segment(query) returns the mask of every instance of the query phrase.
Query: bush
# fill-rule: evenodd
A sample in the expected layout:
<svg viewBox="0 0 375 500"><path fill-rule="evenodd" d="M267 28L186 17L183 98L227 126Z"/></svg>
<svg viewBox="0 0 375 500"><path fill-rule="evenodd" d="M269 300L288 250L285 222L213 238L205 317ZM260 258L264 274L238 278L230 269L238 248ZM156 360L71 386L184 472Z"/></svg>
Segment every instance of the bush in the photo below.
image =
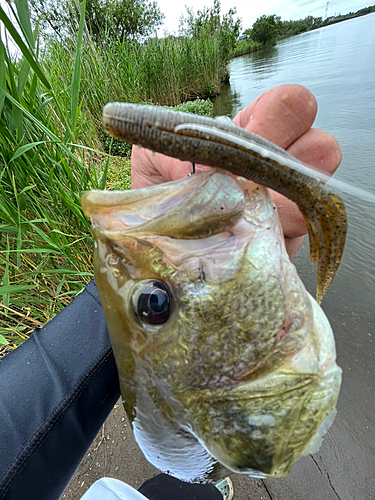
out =
<svg viewBox="0 0 375 500"><path fill-rule="evenodd" d="M212 117L214 109L213 103L209 100L197 99L196 100L183 103L171 108L183 112Z"/></svg>

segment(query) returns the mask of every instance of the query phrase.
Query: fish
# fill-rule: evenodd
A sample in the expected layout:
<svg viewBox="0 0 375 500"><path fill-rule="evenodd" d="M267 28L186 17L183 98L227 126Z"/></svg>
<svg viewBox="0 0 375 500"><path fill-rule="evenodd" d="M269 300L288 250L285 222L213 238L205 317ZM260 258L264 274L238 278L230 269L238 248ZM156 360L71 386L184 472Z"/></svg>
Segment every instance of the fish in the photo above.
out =
<svg viewBox="0 0 375 500"><path fill-rule="evenodd" d="M281 225L265 184L278 185L273 176L262 183L243 170L238 173L236 158L228 169L216 168L176 181L131 191L89 191L82 195L81 202L84 214L91 219L94 242L94 270L117 365L124 406L138 444L146 458L158 469L186 481L213 480L233 472L260 478L285 476L299 457L316 452L335 417L342 372L336 363L335 341L329 322L319 304L306 290L287 254ZM319 189L325 194L320 202L333 218L343 217L343 206L338 202L334 211L335 197L304 172L293 170L298 186L306 181L316 197ZM330 247L324 258L331 262L339 257L332 224L323 220L320 231L330 230ZM179 145L186 144L181 158L207 164L199 151L192 157L186 142L196 144L193 136L183 135ZM212 125L204 125L208 130L202 133L211 145L219 136ZM176 155L170 137L158 151ZM113 108L109 117L104 109L106 128L119 135L113 128ZM144 145L136 130L135 119L128 127L134 127L132 142ZM178 115L185 129L196 117ZM294 168L272 165L281 176ZM237 146L226 152L219 143L223 156L237 155ZM261 141L261 148L272 153L273 149ZM326 278L319 292L324 291L330 278ZM159 115L158 127L165 127ZM149 128L150 136L159 134ZM263 161L255 154L254 162ZM233 136L232 126L225 125Z"/></svg>

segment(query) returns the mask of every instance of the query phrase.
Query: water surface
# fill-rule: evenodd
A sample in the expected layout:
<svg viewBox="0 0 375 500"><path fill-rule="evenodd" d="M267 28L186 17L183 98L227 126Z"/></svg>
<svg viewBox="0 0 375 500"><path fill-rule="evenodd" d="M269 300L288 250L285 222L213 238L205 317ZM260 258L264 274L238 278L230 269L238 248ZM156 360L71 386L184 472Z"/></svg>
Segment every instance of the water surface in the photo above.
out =
<svg viewBox="0 0 375 500"><path fill-rule="evenodd" d="M343 260L334 281L323 302L323 307L333 327L337 341L338 363L343 369L343 383L338 406L338 416L319 453L296 464L290 476L282 480L265 482L270 494L281 500L288 498L310 500L324 499L359 500L375 498L375 260L375 204L365 200L359 193L339 193L345 201L348 213L349 231ZM343 152L343 162L334 177L354 187L363 189L375 196L375 13L299 35L279 42L276 47L234 59L231 64L231 80L215 103L215 114L227 114L231 117L265 91L277 85L295 83L304 85L316 96L319 108L315 126L333 134L339 142ZM315 268L309 263L307 241L294 261L310 293L315 293Z"/></svg>

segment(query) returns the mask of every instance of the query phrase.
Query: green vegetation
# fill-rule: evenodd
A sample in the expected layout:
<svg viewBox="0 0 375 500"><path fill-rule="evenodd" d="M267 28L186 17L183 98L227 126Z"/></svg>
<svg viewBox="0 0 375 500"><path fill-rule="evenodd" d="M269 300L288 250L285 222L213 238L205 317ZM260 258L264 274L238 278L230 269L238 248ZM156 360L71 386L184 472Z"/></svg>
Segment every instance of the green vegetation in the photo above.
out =
<svg viewBox="0 0 375 500"><path fill-rule="evenodd" d="M0 263L1 273L0 294L2 301L0 309L0 350L3 355L24 341L36 327L41 327L73 299L93 276L91 263L92 239L88 220L83 216L80 206L81 191L93 188L126 189L130 187L130 146L112 140L103 134L100 122L101 108L107 101L117 99L146 102L156 95L154 103L173 104L177 101L198 95L202 88L209 93L218 83L218 77L223 65L218 53L220 43L209 45L209 37L202 34L180 40L169 38L163 41L152 39L142 45L139 41L123 42L118 40L108 45L106 52L91 39L81 16L75 41L67 37L59 41L54 36L44 39L43 51L39 49L37 29L33 31L27 4L22 0L16 0L13 12L16 21L12 22L0 6L0 20L7 30L6 42L0 41ZM184 112L212 114L213 106L210 101L196 100L179 105ZM20 57L14 58L14 43L18 48ZM208 58L214 60L212 65L207 63Z"/></svg>
<svg viewBox="0 0 375 500"><path fill-rule="evenodd" d="M327 17L327 19L323 21L322 26L324 26L337 23L345 20L366 15L370 13L375 12L375 5L373 5L358 10L358 11L354 12L350 12L346 14L343 15L339 14L337 16L333 16Z"/></svg>
<svg viewBox="0 0 375 500"><path fill-rule="evenodd" d="M272 15L259 17L250 29L246 29L242 34L246 36L239 41L234 53L235 56L240 55L258 50L263 47L275 45L278 40L312 30L326 26L352 18L368 14L375 11L375 5L361 9L354 13L350 12L345 15L332 16L323 21L322 17L318 17L308 16L304 19L296 20L282 21L280 16Z"/></svg>
<svg viewBox="0 0 375 500"><path fill-rule="evenodd" d="M209 97L216 94L223 68L219 45L216 40L204 38L197 40L185 38L180 40L169 38L163 40L151 39L146 44L116 42L101 51L92 43L87 43L83 48L81 71L81 81L82 115L85 119L83 143L93 137L101 126L101 109L108 102L115 100L129 102L151 102L161 105L176 105L184 101L200 97ZM54 42L49 45L49 52L44 56L48 62L48 74L54 89L61 94L60 99L64 101L64 108L69 107L69 94L65 92L69 85L74 63L71 56L74 46L68 53L60 43Z"/></svg>
<svg viewBox="0 0 375 500"><path fill-rule="evenodd" d="M233 16L237 13L235 9L230 9L227 14L221 15L221 6L219 0L214 0L213 8L204 8L203 11L199 11L195 15L191 9L187 8L187 18L181 17L179 31L181 36L196 40L203 39L209 39L213 38L217 40L220 50L221 58L224 63L223 66L224 69L231 58L236 45L241 26L241 21L238 17L235 21Z"/></svg>
<svg viewBox="0 0 375 500"><path fill-rule="evenodd" d="M108 102L112 100L131 102L152 102L156 104L170 106L200 97L206 99L216 95L221 82L228 78L227 66L237 39L240 25L233 18L233 10L221 16L220 3L215 0L213 7L194 14L188 10L188 17L180 24L180 37L150 38L141 44L138 40L110 40L105 44L96 44L89 35L84 37L82 50L81 81L82 115L85 119L84 136L79 139L86 144L89 138L99 148L101 142L94 142L101 122L101 108ZM48 42L43 55L44 65L55 91L60 93L66 109L69 105L69 94L65 92L69 85L74 62L75 41L65 36L59 41L54 35Z"/></svg>
<svg viewBox="0 0 375 500"><path fill-rule="evenodd" d="M187 113L202 115L212 117L214 111L214 107L213 103L209 100L199 99L195 99L197 100L184 102L178 105L173 107L173 109Z"/></svg>
<svg viewBox="0 0 375 500"><path fill-rule="evenodd" d="M233 53L233 56L236 57L249 53L258 51L262 49L263 46L260 42L256 42L251 38L249 36L238 41L237 45Z"/></svg>
<svg viewBox="0 0 375 500"><path fill-rule="evenodd" d="M26 3L19 0L16 4L19 29L24 35L24 42L4 12L0 7L0 18L23 54L21 61L13 61L9 45L0 44L0 63L2 68L0 82L0 214L0 240L1 244L0 261L2 276L0 291L2 302L0 313L0 342L6 350L23 342L35 327L42 325L71 300L92 276L90 266L91 240L88 222L80 211L80 191L93 187L103 187L107 179L97 177L92 158L95 153L89 149L75 146L80 118L80 102L78 98L80 83L79 55L81 50L83 23L78 31L76 61L69 88L70 107L62 109L58 94L53 91L48 77L36 58L36 37L31 28Z"/></svg>
<svg viewBox="0 0 375 500"><path fill-rule="evenodd" d="M270 45L274 45L278 39L279 31L279 24L278 19L275 15L267 16L264 15L257 19L257 20L253 25L251 33L251 37L254 41L259 43L263 46Z"/></svg>
<svg viewBox="0 0 375 500"><path fill-rule="evenodd" d="M324 20L320 17L308 16L304 19L293 21L283 21L278 17L275 16L278 21L278 39L280 39L296 35L305 32L340 22L348 19L365 15L375 11L375 5L358 10L354 13L350 12L344 15L331 16Z"/></svg>
<svg viewBox="0 0 375 500"><path fill-rule="evenodd" d="M86 28L93 40L100 45L119 40L124 41L141 40L151 36L162 23L164 18L156 2L147 0L114 0L110 1L94 0L86 0L85 18ZM61 41L75 39L80 19L80 3L76 0L61 0L57 2L53 0L30 0L31 14L34 24L38 23L43 33L43 38L50 38Z"/></svg>

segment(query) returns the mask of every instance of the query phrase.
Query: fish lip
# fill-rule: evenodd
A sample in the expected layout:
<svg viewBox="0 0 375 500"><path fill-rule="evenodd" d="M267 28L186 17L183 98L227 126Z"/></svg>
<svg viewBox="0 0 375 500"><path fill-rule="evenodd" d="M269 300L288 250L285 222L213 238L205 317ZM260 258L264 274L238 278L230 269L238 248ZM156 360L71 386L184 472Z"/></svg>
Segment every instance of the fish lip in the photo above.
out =
<svg viewBox="0 0 375 500"><path fill-rule="evenodd" d="M89 218L96 211L99 204L101 208L117 207L125 203L126 204L161 195L166 196L175 191L191 184L197 184L211 173L211 172L201 172L185 178L154 185L134 190L115 190L111 191L105 190L95 190L85 191L81 196L81 203L84 214Z"/></svg>
<svg viewBox="0 0 375 500"><path fill-rule="evenodd" d="M149 235L166 236L176 239L200 239L225 232L235 225L243 216L245 208L245 196L241 187L233 177L225 172L214 170L199 173L181 180L132 191L124 192L92 191L83 194L81 200L82 207L85 215L91 218L92 226L103 231L117 231L123 235L139 235L143 237Z"/></svg>

